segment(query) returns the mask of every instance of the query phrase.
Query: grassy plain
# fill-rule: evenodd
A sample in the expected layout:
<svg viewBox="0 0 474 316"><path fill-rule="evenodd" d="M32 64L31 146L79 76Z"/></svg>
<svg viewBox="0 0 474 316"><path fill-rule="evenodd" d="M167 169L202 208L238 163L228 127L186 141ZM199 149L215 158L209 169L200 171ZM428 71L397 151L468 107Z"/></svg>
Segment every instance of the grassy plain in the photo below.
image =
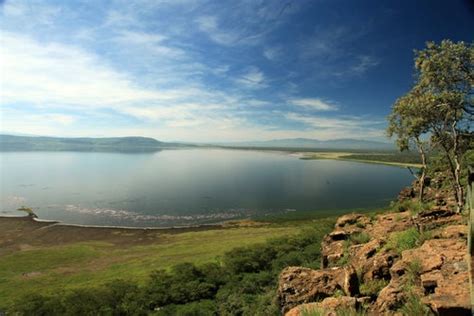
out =
<svg viewBox="0 0 474 316"><path fill-rule="evenodd" d="M189 262L199 264L218 260L223 253L235 247L259 243L271 238L294 234L316 223L310 220L302 222L258 223L246 222L242 225L235 223L225 226L168 230L78 227L37 222L28 217L21 218L0 218L0 310L24 295L35 293L56 293L75 288L100 285L115 279L135 280L144 283L151 271L162 268L166 269L178 263Z"/></svg>

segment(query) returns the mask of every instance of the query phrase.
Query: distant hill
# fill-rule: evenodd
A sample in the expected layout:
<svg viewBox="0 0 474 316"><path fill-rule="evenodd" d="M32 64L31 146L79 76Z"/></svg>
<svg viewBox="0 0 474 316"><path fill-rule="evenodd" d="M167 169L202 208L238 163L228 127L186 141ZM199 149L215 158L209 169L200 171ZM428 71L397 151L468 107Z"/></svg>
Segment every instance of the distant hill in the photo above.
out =
<svg viewBox="0 0 474 316"><path fill-rule="evenodd" d="M292 148L321 149L336 149L341 150L345 149L350 150L394 150L395 148L394 144L382 142L365 140L349 139L322 140L303 138L293 138L291 139L278 139L266 141L239 142L227 143L220 143L219 145L238 147L254 147Z"/></svg>
<svg viewBox="0 0 474 316"><path fill-rule="evenodd" d="M119 151L132 152L155 151L163 148L178 147L186 146L181 144L161 142L153 138L141 137L123 137L101 138L72 138L50 137L36 136L38 137L24 136L0 135L0 151L87 151Z"/></svg>

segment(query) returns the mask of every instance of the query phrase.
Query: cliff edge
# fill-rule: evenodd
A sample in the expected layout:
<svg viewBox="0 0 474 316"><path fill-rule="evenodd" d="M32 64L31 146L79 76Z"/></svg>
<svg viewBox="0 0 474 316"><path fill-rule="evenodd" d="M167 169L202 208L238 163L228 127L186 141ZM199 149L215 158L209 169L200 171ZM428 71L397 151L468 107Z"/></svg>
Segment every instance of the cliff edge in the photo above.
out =
<svg viewBox="0 0 474 316"><path fill-rule="evenodd" d="M423 205L414 202L417 195L413 187L404 189L400 194L394 212L371 215L357 214L344 215L338 219L333 231L325 236L321 246L322 258L321 269L317 270L301 267L287 267L280 273L277 297L282 313L287 316L312 315L471 315L471 309L469 289L469 272L467 244L468 230L466 217L453 211L455 205L448 190L442 188L443 177L439 176L430 182Z"/></svg>

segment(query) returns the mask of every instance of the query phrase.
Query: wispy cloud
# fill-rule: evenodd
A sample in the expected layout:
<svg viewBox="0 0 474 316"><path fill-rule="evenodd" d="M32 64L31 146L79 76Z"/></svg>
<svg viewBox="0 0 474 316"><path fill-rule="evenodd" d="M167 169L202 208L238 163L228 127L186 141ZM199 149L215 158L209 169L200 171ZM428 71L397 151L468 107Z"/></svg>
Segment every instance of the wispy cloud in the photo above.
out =
<svg viewBox="0 0 474 316"><path fill-rule="evenodd" d="M241 76L236 79L236 82L241 85L252 89L259 89L267 87L269 85L267 85L265 76L261 70L258 67L252 66L247 68L247 69Z"/></svg>
<svg viewBox="0 0 474 316"><path fill-rule="evenodd" d="M334 111L338 109L337 105L336 105L332 102L321 100L323 99L315 98L301 98L299 99L293 99L289 100L289 103L296 106L305 108L317 111Z"/></svg>
<svg viewBox="0 0 474 316"><path fill-rule="evenodd" d="M271 61L275 61L281 58L282 54L282 48L278 47L268 47L264 49L263 53L264 57Z"/></svg>
<svg viewBox="0 0 474 316"><path fill-rule="evenodd" d="M375 137L382 138L385 130L381 124L384 124L384 120L364 117L358 117L354 116L350 117L343 117L345 116L335 117L311 116L291 112L284 115L289 120L299 122L305 125L306 127L314 130L316 134L330 136L327 138L344 138Z"/></svg>
<svg viewBox="0 0 474 316"><path fill-rule="evenodd" d="M200 30L208 35L210 39L221 45L231 45L236 43L239 39L240 35L237 33L230 31L224 31L218 24L218 20L216 16L202 16L198 18L197 17L196 22Z"/></svg>
<svg viewBox="0 0 474 316"><path fill-rule="evenodd" d="M358 56L358 63L355 64L349 69L353 72L357 74L362 74L364 73L371 68L376 66L379 64L379 60L376 58L372 56L365 55L363 56Z"/></svg>
<svg viewBox="0 0 474 316"><path fill-rule="evenodd" d="M303 2L263 2L259 1L223 2L190 0L91 2L86 5L69 2L16 0L4 2L0 9L0 56L1 130L16 130L36 134L80 136L135 135L151 136L166 140L189 140L198 141L290 137L331 138L345 132L372 133L359 118L342 117L353 109L341 96L332 96L323 82L314 80L315 76L341 81L363 75L382 61L370 52L352 50L353 37L347 27L334 25L312 29L296 30L291 18L307 5ZM310 116L316 113L325 114L324 118ZM286 36L296 31L297 37Z"/></svg>

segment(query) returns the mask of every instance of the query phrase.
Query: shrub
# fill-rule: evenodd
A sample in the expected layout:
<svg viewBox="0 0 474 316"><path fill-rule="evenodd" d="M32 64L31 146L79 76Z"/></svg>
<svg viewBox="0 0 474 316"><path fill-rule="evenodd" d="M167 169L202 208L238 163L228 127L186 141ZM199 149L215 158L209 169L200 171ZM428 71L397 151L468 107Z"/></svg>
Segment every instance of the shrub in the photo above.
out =
<svg viewBox="0 0 474 316"><path fill-rule="evenodd" d="M414 248L420 245L426 239L418 231L416 228L411 228L404 231L392 233L389 237L388 241L385 247L396 251L400 253L406 250Z"/></svg>
<svg viewBox="0 0 474 316"><path fill-rule="evenodd" d="M414 285L418 283L419 279L420 273L422 269L421 261L419 259L415 259L408 263L408 265L406 275L407 278L406 281L408 285Z"/></svg>
<svg viewBox="0 0 474 316"><path fill-rule="evenodd" d="M369 242L371 238L370 237L366 232L362 232L360 233L353 234L350 236L350 240L351 240L353 244L363 244Z"/></svg>
<svg viewBox="0 0 474 316"><path fill-rule="evenodd" d="M403 305L399 310L402 314L403 315L410 315L425 316L432 315L434 314L430 311L429 307L422 303L420 297L412 292L413 291L410 291Z"/></svg>
<svg viewBox="0 0 474 316"><path fill-rule="evenodd" d="M382 289L388 285L389 281L382 279L376 279L364 283L360 285L360 291L361 295L366 296L376 296Z"/></svg>

